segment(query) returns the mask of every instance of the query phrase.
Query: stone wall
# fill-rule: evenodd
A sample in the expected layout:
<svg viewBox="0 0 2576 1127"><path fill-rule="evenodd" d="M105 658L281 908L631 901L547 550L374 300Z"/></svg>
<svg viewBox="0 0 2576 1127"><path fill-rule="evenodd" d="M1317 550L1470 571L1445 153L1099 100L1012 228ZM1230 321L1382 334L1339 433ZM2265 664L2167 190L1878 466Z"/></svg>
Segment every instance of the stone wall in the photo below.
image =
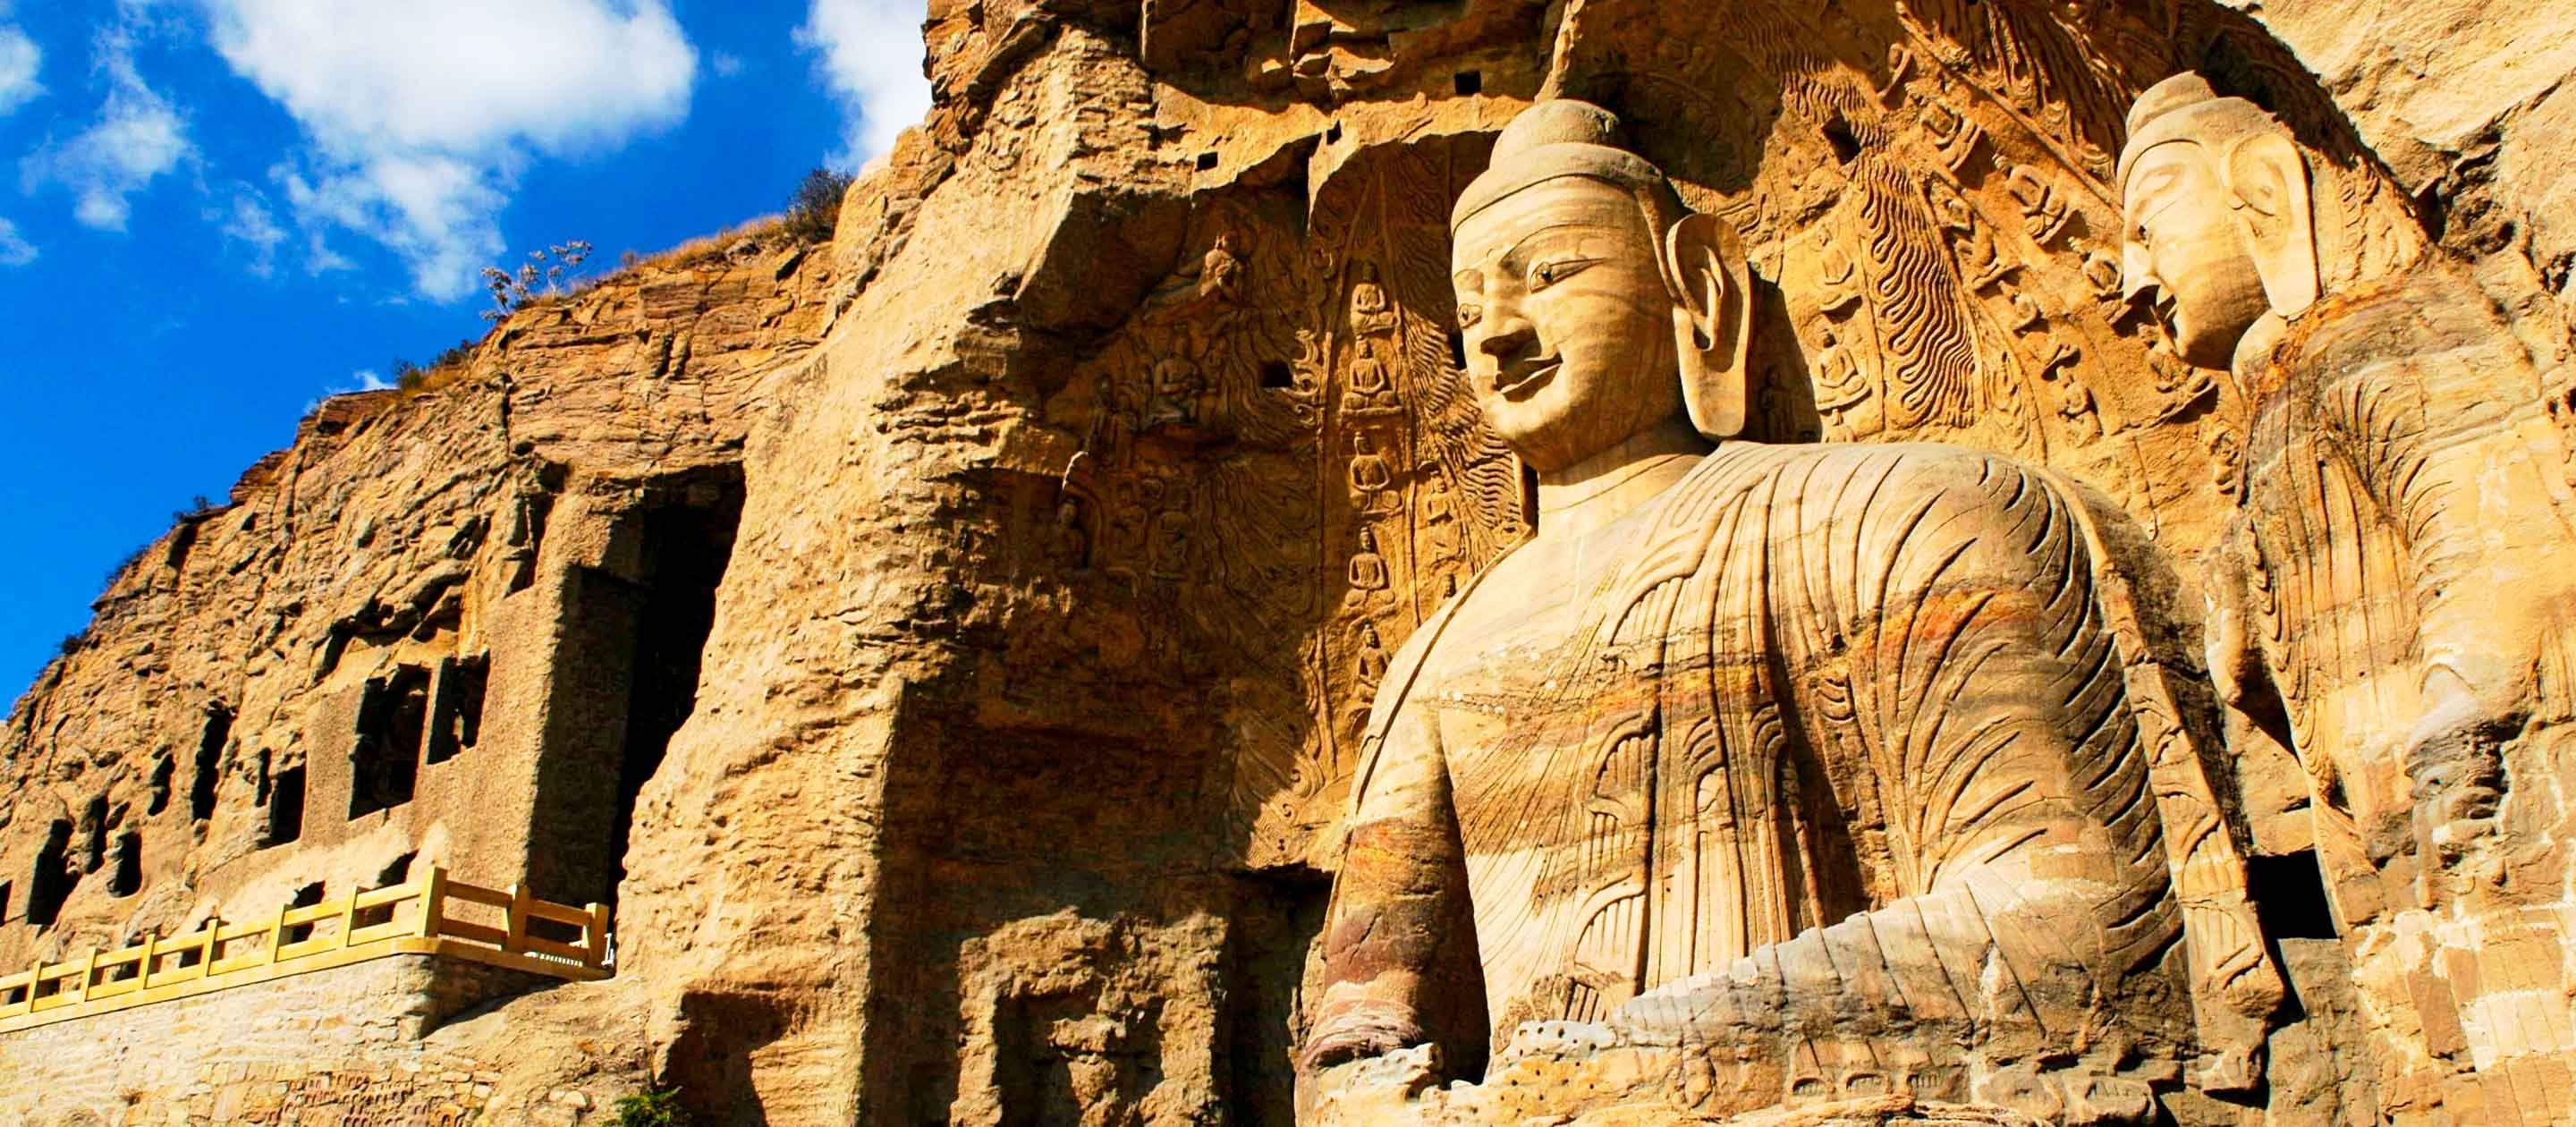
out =
<svg viewBox="0 0 2576 1127"><path fill-rule="evenodd" d="M402 954L241 988L0 1034L0 1120L31 1125L306 1124L396 1125L512 1121L569 1123L631 1089L624 1080L550 1089L525 1102L494 1097L510 1059L430 1037L458 1016L510 997L557 987L556 979L465 960ZM552 1110L530 1114L522 1103Z"/></svg>

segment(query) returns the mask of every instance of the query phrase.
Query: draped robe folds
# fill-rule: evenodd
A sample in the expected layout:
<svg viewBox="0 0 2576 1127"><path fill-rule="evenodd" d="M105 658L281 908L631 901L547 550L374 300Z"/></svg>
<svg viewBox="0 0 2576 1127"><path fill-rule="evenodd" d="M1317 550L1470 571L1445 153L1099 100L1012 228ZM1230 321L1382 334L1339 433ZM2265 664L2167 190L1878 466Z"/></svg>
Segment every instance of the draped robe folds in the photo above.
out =
<svg viewBox="0 0 2576 1127"><path fill-rule="evenodd" d="M2233 648L2257 650L2289 723L2293 746L2319 784L2319 840L2344 920L2356 923L2377 911L2364 835L2388 816L2462 785L2502 786L2499 744L2524 730L2558 726L2576 709L2576 538L2563 437L2553 430L2531 353L2468 280L2431 260L2322 302L2294 319L2274 347L2242 367L2255 404L2241 519L2232 530L2243 572L2220 591L2241 601L2220 611L2255 628L2218 632ZM2247 664L2248 653L2219 653L2222 669Z"/></svg>
<svg viewBox="0 0 2576 1127"><path fill-rule="evenodd" d="M2140 638L2128 587L2095 566L2103 532L2069 485L2010 461L1942 446L1767 446L1730 442L1606 534L1614 560L1575 570L1580 589L1537 589L1509 574L1470 590L1414 636L1384 681L1364 752L1325 946L1325 986L1309 1043L1436 1044L1464 1072L1528 1022L1601 1022L1640 1042L1722 1044L1741 1061L1739 1103L1773 1103L1837 1031L1881 1073L1919 1042L1917 1085L1975 1072L1953 1059L1968 1045L1988 1062L2123 1046L2110 1056L2189 1060L2196 1005L2232 991L2236 1011L2264 1011L2279 995L2241 897L2242 875L2172 701L2138 699ZM2201 951L2186 952L2186 915Z"/></svg>

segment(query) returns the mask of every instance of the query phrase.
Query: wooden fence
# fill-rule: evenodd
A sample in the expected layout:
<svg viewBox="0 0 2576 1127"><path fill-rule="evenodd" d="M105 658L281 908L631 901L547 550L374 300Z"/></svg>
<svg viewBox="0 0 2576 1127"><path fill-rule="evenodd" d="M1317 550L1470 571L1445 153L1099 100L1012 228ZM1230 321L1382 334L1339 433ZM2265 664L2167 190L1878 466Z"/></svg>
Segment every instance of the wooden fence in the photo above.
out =
<svg viewBox="0 0 2576 1127"><path fill-rule="evenodd" d="M586 982L610 976L608 909L599 903L577 908L532 898L522 884L498 889L457 881L435 866L413 881L307 906L282 908L265 920L229 924L211 919L197 931L174 939L148 935L141 943L111 952L92 951L77 961L46 965L41 959L25 971L0 978L0 1033L399 954L438 954Z"/></svg>

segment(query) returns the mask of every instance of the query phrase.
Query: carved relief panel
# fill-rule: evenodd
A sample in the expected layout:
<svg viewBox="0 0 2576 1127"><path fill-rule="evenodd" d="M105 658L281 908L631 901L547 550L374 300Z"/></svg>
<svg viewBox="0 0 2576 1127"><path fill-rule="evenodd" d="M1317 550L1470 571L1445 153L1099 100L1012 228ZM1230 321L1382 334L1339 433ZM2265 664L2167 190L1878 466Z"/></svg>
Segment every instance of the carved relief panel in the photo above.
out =
<svg viewBox="0 0 2576 1127"><path fill-rule="evenodd" d="M1626 114L1648 155L1673 172L1693 206L1726 217L1744 233L1756 273L1776 290L1775 327L1756 349L1772 383L1758 415L1772 441L1946 441L2039 461L2105 490L2186 558L2213 542L2221 504L2207 467L2211 440L2191 422L2222 410L2230 391L2176 358L2149 313L2121 300L2116 190L2108 183L2125 105L2136 89L2168 70L2176 42L2206 42L2225 30L2176 5L2064 7L1932 0L1878 10L1763 3L1731 11L1721 32L1706 14L1664 5L1587 4L1586 19L1616 31L1576 42L1546 91L1602 99Z"/></svg>
<svg viewBox="0 0 2576 1127"><path fill-rule="evenodd" d="M1199 210L1176 269L1048 402L1049 421L1078 436L1041 521L1051 543L1028 563L1133 614L1146 669L1239 668L1218 711L1232 724L1207 780L1247 827L1256 856L1302 854L1306 828L1335 816L1369 700L1397 648L1452 590L1526 530L1518 463L1483 431L1452 354L1446 257L1446 199L1476 168L1443 143L1371 150L1336 170L1305 217L1303 196L1258 189ZM1306 714L1298 731L1247 718Z"/></svg>

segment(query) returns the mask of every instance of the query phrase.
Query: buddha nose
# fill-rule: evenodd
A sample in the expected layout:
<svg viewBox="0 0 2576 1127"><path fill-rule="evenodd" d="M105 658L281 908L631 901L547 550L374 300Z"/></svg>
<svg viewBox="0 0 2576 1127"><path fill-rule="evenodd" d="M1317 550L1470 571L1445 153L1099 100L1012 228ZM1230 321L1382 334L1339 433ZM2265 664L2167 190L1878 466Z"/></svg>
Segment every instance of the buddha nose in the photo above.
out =
<svg viewBox="0 0 2576 1127"><path fill-rule="evenodd" d="M1477 343L1477 350L1500 362L1508 362L1515 357L1535 347L1537 334L1533 325L1526 319L1515 314L1507 314L1492 323L1491 329Z"/></svg>
<svg viewBox="0 0 2576 1127"><path fill-rule="evenodd" d="M2124 302L2135 304L2141 295L2160 286L2160 280L2155 275L2151 256L2144 247L2134 240L2130 240L2122 247L2121 273L2122 295Z"/></svg>

